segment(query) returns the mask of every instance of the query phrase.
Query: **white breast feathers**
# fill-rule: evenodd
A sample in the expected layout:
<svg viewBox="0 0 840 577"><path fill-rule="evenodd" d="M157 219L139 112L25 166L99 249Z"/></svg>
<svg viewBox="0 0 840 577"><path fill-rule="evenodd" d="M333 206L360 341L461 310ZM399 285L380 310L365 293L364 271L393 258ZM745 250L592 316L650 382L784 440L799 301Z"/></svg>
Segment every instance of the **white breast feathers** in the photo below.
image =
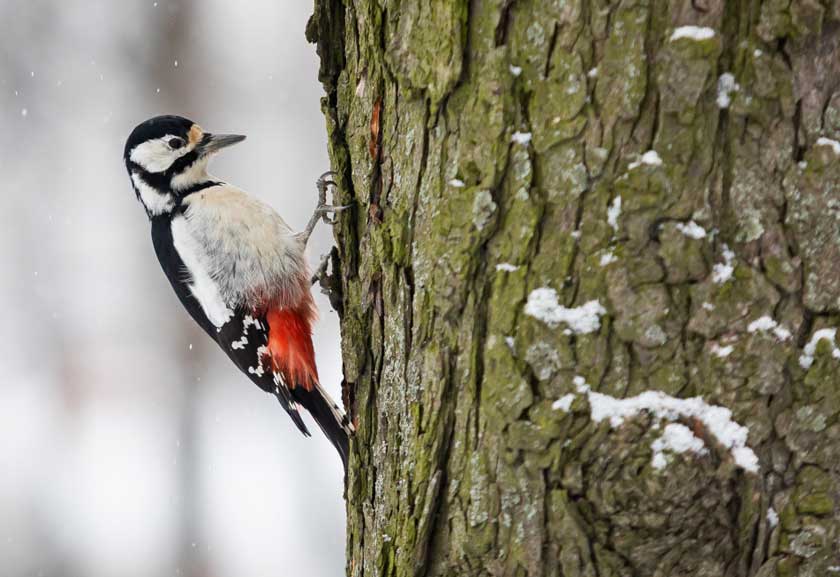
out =
<svg viewBox="0 0 840 577"><path fill-rule="evenodd" d="M183 220L184 236L188 235L197 248L196 255L200 267L212 282L221 300L229 308L243 303L255 309L270 304L294 307L308 290L308 274L302 241L272 208L230 185L218 185L190 195L184 200L185 210L184 216L173 220L173 239L176 231L176 220ZM176 242L176 249L190 268Z"/></svg>
<svg viewBox="0 0 840 577"><path fill-rule="evenodd" d="M205 251L192 233L185 217L179 216L172 220L171 224L173 243L186 269L190 291L199 303L207 317L218 330L231 319L234 314L229 305L227 300L222 297L217 284L210 274Z"/></svg>

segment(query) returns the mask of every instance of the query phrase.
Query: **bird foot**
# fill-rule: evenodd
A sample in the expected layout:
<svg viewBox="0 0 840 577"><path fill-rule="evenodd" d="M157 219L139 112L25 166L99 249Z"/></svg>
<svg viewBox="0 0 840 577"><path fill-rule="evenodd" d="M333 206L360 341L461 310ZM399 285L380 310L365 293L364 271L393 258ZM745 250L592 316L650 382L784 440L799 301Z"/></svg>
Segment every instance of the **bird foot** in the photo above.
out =
<svg viewBox="0 0 840 577"><path fill-rule="evenodd" d="M351 207L351 205L336 206L328 204L326 197L328 192L332 192L334 197L338 186L334 179L338 174L332 171L328 171L321 175L316 182L316 186L318 193L318 204L315 210L314 218L320 217L322 222L333 226L336 222L335 215ZM333 214L331 219L329 214Z"/></svg>
<svg viewBox="0 0 840 577"><path fill-rule="evenodd" d="M302 235L304 242L308 241L311 234L319 220L329 225L333 225L337 223L335 215L348 209L353 205L335 206L327 203L327 193L331 192L334 198L338 185L333 178L338 174L332 171L328 171L321 175L316 182L316 186L318 193L318 203L308 224Z"/></svg>
<svg viewBox="0 0 840 577"><path fill-rule="evenodd" d="M329 225L333 225L337 223L335 215L352 207L349 205L336 206L323 204L325 205L319 205L315 210L315 215L320 217L323 222ZM332 217L328 216L332 213Z"/></svg>

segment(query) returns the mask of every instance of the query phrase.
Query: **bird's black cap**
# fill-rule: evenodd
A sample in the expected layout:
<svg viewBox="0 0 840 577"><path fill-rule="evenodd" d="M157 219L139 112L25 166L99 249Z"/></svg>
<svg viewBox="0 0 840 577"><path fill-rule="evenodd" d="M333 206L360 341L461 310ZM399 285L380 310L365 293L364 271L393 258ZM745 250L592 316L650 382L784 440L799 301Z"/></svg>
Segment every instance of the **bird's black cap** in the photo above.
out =
<svg viewBox="0 0 840 577"><path fill-rule="evenodd" d="M131 151L131 150L138 145L149 140L162 137L168 134L181 137L186 139L190 130L195 123L188 119L180 116L172 115L162 115L154 117L143 122L136 126L127 139L124 151L124 157L127 162Z"/></svg>

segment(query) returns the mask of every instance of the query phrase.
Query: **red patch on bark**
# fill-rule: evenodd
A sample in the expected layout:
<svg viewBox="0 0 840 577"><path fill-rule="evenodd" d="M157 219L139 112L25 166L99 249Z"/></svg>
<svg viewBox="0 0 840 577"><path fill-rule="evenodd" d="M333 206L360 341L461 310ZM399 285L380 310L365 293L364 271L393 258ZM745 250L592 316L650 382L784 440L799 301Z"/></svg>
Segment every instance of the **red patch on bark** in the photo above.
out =
<svg viewBox="0 0 840 577"><path fill-rule="evenodd" d="M307 390L312 390L313 386L319 381L311 336L311 327L313 312L311 307L304 306L296 309L272 308L267 312L266 319L269 326L268 343L268 350L273 370L282 374L290 390L300 385Z"/></svg>

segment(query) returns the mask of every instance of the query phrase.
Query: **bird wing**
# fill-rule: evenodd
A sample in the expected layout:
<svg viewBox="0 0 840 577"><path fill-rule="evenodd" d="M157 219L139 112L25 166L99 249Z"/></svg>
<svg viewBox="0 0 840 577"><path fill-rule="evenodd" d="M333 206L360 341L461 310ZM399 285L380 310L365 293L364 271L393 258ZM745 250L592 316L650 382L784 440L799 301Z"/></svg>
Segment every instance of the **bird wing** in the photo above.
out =
<svg viewBox="0 0 840 577"><path fill-rule="evenodd" d="M222 328L210 334L242 372L248 376L251 381L264 390L275 395L280 403L303 434L311 436L298 411L298 404L283 371L277 370L271 354L269 338L270 326L265 314L258 314L241 305L236 308L232 317ZM294 389L294 382L290 386Z"/></svg>
<svg viewBox="0 0 840 577"><path fill-rule="evenodd" d="M264 314L259 314L244 301L224 295L218 283L209 272L210 256L192 231L184 215L178 215L171 222L153 221L153 240L159 261L179 299L192 317L221 348L250 380L267 392L274 394L300 430L306 435L310 434L299 413L298 406L281 372L272 370L266 356L269 338L269 325Z"/></svg>
<svg viewBox="0 0 840 577"><path fill-rule="evenodd" d="M299 406L306 408L324 433L338 451L346 471L349 451L349 437L354 429L347 416L340 408L321 385L318 377L311 337L311 321L315 311L307 305L301 309L270 309L264 314L254 313L243 307L238 307L233 317L216 335L216 341L234 362L252 381L265 390L273 393L298 427L306 436L310 435L298 411Z"/></svg>

